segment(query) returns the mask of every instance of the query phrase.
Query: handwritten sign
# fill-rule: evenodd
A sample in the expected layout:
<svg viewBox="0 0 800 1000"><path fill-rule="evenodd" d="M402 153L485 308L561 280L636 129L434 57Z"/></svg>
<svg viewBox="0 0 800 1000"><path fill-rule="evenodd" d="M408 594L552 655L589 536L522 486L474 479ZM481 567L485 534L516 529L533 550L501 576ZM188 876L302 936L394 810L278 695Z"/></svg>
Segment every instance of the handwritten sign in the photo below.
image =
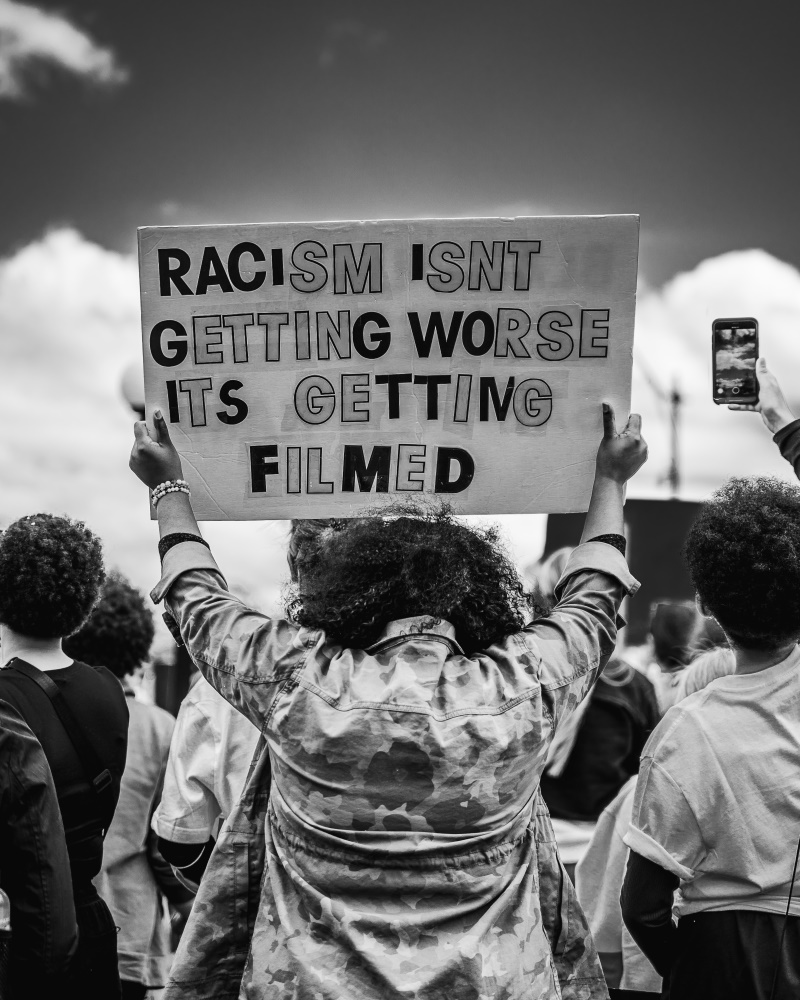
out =
<svg viewBox="0 0 800 1000"><path fill-rule="evenodd" d="M145 228L138 230L147 411L161 407L182 457L197 517L210 520L343 516L420 493L444 497L463 513L523 513L585 510L589 500L604 398L612 402L623 419L629 409L638 243L638 216L434 220Z"/></svg>

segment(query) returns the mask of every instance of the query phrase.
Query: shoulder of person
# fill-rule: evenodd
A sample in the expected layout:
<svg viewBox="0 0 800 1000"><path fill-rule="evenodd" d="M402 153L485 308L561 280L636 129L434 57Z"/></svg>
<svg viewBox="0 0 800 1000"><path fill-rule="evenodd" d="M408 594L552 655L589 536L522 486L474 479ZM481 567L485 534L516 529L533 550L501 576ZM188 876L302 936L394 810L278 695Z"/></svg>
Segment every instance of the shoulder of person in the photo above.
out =
<svg viewBox="0 0 800 1000"><path fill-rule="evenodd" d="M104 666L91 666L81 661L75 660L70 668L75 676L79 676L82 680L96 688L97 691L103 690L121 705L125 705L127 714L127 701L122 684L113 672Z"/></svg>
<svg viewBox="0 0 800 1000"><path fill-rule="evenodd" d="M134 697L129 699L128 704L131 715L137 714L147 720L147 724L157 731L159 735L164 736L169 740L175 723L175 718L166 710L156 705L141 701Z"/></svg>

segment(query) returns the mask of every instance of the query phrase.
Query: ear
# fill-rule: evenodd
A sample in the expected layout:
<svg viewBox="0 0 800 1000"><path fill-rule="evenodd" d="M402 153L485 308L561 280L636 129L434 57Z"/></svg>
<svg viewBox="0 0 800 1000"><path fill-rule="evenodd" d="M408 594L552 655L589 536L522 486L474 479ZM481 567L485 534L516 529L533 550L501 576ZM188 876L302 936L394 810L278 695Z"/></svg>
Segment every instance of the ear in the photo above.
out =
<svg viewBox="0 0 800 1000"><path fill-rule="evenodd" d="M713 619L714 616L711 614L698 595L696 593L695 598L695 605L698 612L702 617L709 619Z"/></svg>

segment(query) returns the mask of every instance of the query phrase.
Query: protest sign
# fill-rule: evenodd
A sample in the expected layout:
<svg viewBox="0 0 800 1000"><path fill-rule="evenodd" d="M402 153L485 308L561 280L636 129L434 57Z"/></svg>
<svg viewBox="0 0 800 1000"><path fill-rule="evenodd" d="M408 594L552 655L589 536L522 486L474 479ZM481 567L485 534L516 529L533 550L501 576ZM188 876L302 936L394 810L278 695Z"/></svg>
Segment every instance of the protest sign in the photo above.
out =
<svg viewBox="0 0 800 1000"><path fill-rule="evenodd" d="M143 228L138 231L147 412L161 407L182 457L197 517L210 520L345 516L409 497L440 495L462 513L523 513L586 510L601 431L601 401L611 401L623 422L629 410L638 243L638 216L429 220Z"/></svg>

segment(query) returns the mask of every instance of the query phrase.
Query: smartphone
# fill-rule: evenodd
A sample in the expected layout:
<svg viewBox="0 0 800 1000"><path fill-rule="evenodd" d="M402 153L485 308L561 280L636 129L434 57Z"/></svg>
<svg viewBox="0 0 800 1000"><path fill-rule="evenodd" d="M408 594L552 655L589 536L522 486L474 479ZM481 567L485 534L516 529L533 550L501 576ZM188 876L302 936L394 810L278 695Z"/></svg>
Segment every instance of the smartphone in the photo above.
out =
<svg viewBox="0 0 800 1000"><path fill-rule="evenodd" d="M713 321L712 330L713 400L715 404L724 405L733 403L752 404L758 401L758 385L756 375L756 361L759 355L758 334L758 322L753 318L721 318Z"/></svg>

